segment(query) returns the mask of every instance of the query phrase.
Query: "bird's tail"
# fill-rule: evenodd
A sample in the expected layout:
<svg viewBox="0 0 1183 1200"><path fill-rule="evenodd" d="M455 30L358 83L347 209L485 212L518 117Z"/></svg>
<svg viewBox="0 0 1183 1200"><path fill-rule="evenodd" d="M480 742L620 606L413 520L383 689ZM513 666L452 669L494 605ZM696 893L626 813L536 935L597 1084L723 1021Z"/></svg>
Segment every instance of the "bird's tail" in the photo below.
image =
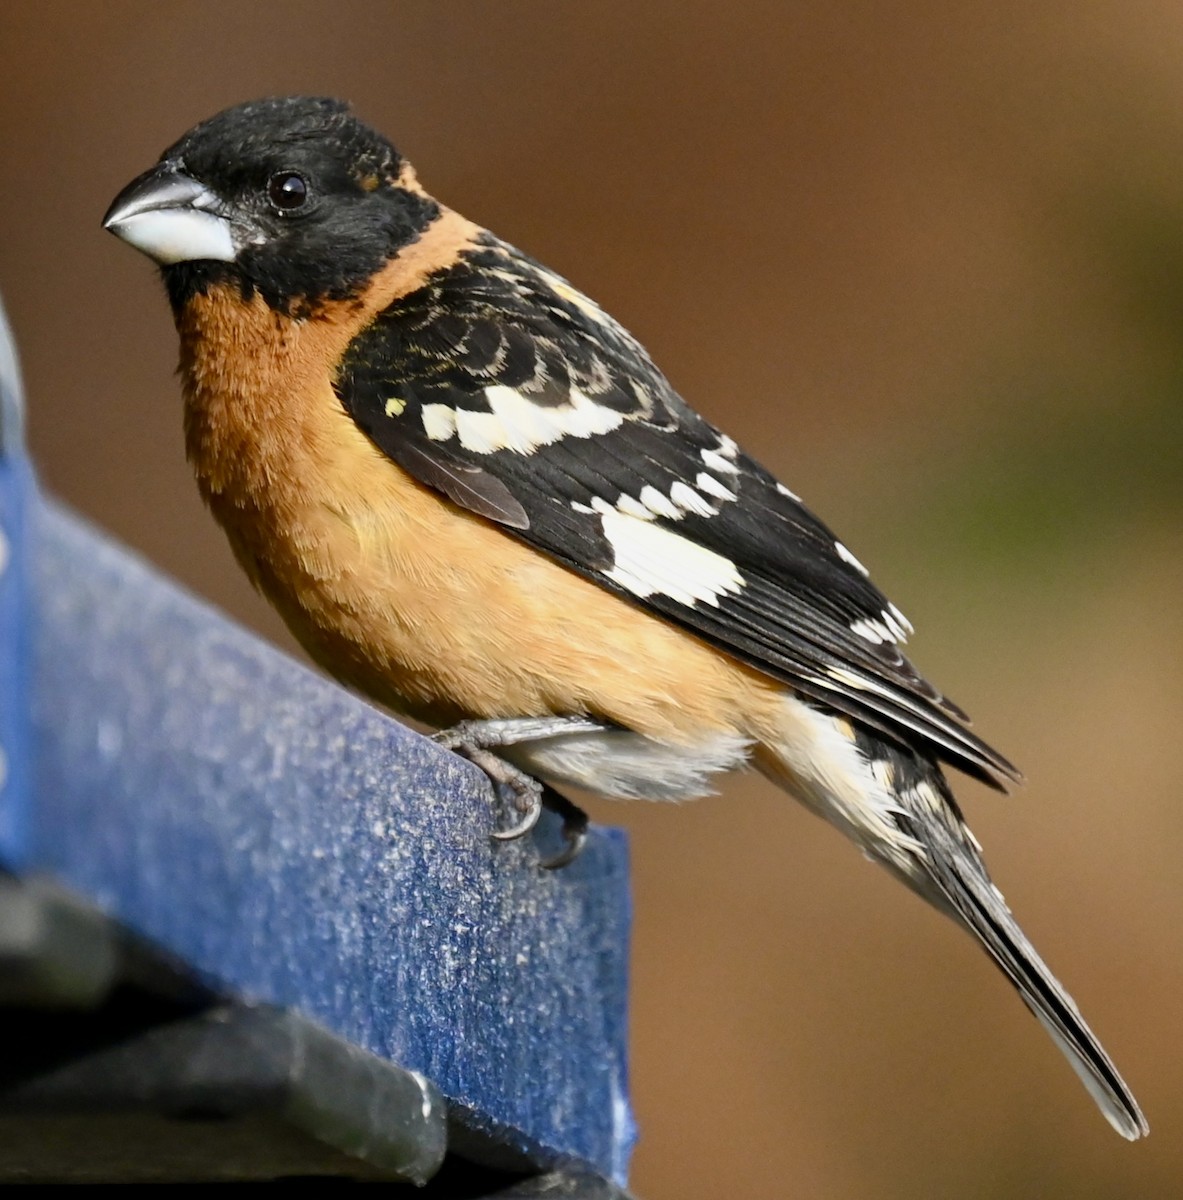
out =
<svg viewBox="0 0 1183 1200"><path fill-rule="evenodd" d="M1149 1132L1147 1122L1115 1066L1081 1016L1075 1004L1028 941L987 872L979 849L937 764L885 740L832 713L787 698L783 736L757 749L757 766L853 839L864 851L975 936L1053 1038L1111 1125L1124 1137L1133 1141Z"/></svg>
<svg viewBox="0 0 1183 1200"><path fill-rule="evenodd" d="M1110 1124L1124 1137L1132 1141L1148 1133L1149 1127L1136 1101L1112 1061L1082 1017L1076 1005L1021 930L1000 893L987 874L979 853L965 845L940 819L912 820L901 817L901 823L925 847L924 867L946 910L973 934L1017 990L1022 999L1052 1037Z"/></svg>

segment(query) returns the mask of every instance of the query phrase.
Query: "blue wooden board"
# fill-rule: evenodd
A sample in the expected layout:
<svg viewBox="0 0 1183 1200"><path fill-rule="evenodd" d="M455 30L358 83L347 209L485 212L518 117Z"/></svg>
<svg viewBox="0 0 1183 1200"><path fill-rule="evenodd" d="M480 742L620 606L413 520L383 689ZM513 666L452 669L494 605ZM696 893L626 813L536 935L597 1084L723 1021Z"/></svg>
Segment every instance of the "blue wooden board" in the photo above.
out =
<svg viewBox="0 0 1183 1200"><path fill-rule="evenodd" d="M26 845L29 808L29 729L28 682L29 630L27 592L27 537L25 531L25 516L33 486L27 463L20 456L0 456L0 865L19 868Z"/></svg>
<svg viewBox="0 0 1183 1200"><path fill-rule="evenodd" d="M238 628L58 506L34 506L34 798L24 860L58 877L234 993L298 1009L345 1038L433 1079L469 1129L491 1135L540 1162L572 1154L623 1182L633 1135L626 1076L626 971L630 910L625 839L618 831L595 829L581 858L561 872L539 870L539 843L492 844L493 802L484 775Z"/></svg>
<svg viewBox="0 0 1183 1200"><path fill-rule="evenodd" d="M15 350L2 305L0 303L0 865L19 866L26 843L29 789L28 662L29 646L26 514L34 484L21 439L22 395Z"/></svg>

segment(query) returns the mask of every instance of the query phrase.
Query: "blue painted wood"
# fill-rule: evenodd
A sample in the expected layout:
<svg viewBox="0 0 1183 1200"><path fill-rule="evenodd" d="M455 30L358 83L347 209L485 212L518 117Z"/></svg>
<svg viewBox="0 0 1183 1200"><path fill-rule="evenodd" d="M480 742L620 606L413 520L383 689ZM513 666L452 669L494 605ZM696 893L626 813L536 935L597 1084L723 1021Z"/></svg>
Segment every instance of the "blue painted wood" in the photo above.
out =
<svg viewBox="0 0 1183 1200"><path fill-rule="evenodd" d="M22 442L22 391L14 345L3 308L0 302L0 864L15 868L22 864L27 847L29 800L29 715L28 682L29 644L26 517L34 484Z"/></svg>
<svg viewBox="0 0 1183 1200"><path fill-rule="evenodd" d="M234 992L300 1010L349 1040L433 1079L468 1129L490 1134L539 1162L573 1154L623 1182L633 1135L626 1080L626 958L630 915L626 842L619 831L595 829L582 856L564 871L541 871L536 841L494 845L492 797L482 774L233 625L58 506L36 507L34 687L35 757L30 862L55 873L115 916Z"/></svg>

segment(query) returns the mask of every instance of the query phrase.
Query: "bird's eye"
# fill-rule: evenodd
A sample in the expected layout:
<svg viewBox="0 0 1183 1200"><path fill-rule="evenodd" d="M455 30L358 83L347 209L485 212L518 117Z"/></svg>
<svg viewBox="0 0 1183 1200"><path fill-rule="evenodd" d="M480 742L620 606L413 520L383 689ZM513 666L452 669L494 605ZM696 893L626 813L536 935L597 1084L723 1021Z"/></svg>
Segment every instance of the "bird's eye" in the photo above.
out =
<svg viewBox="0 0 1183 1200"><path fill-rule="evenodd" d="M287 171L274 174L268 182L268 197L272 205L281 212L291 212L303 206L308 199L308 186L303 177L296 173Z"/></svg>

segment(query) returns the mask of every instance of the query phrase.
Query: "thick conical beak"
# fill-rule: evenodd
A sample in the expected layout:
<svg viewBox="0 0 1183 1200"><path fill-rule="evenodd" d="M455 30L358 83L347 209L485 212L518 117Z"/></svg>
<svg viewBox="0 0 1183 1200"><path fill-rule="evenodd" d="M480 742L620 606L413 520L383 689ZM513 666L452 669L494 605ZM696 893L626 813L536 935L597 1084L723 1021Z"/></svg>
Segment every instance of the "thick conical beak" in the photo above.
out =
<svg viewBox="0 0 1183 1200"><path fill-rule="evenodd" d="M225 214L226 206L214 193L182 170L178 162L165 161L140 176L119 193L103 219L103 226L162 265L199 260L234 261L236 253L231 222Z"/></svg>

